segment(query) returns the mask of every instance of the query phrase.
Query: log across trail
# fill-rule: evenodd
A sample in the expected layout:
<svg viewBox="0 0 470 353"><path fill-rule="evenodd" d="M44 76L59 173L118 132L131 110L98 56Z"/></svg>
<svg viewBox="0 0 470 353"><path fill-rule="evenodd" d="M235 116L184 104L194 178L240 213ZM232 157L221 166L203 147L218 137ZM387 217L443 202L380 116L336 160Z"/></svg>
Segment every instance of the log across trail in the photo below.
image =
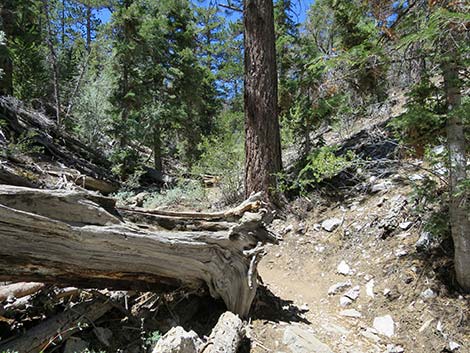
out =
<svg viewBox="0 0 470 353"><path fill-rule="evenodd" d="M0 281L31 281L85 287L159 291L177 287L192 289L206 288L212 297L223 299L229 310L243 316L248 314L257 286L257 264L263 253L263 243L278 241L276 237L266 229L263 220L263 214L257 194L232 211L220 213L216 218L202 214L200 219L225 221L226 230L210 231L205 227L190 231L171 231L146 223L132 223L122 217L112 199L88 193L59 190L47 190L0 185ZM188 218L190 222L198 217L192 213ZM146 212L139 208L139 215ZM229 215L229 219L224 219L224 214ZM179 219L189 215L180 215Z"/></svg>

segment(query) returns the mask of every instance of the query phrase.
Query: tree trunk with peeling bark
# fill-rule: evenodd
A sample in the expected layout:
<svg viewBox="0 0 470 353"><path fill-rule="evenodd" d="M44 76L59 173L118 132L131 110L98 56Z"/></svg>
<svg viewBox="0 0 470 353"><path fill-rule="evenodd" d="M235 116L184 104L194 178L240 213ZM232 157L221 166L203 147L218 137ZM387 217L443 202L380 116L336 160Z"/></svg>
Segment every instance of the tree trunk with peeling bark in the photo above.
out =
<svg viewBox="0 0 470 353"><path fill-rule="evenodd" d="M83 287L147 290L166 290L181 286L191 289L207 289L211 296L223 299L229 310L245 317L248 313L257 287L257 264L263 252L262 243L275 242L276 238L264 228L263 213L246 212L226 231L185 231L171 232L146 224L136 224L125 221L114 206L114 200L92 194L59 190L44 190L0 185L0 281L12 280L33 281ZM260 203L251 199L244 203L253 203L259 207ZM217 214L216 220L223 218L223 214ZM201 219L208 219L207 214L202 214ZM237 209L246 209L243 205Z"/></svg>

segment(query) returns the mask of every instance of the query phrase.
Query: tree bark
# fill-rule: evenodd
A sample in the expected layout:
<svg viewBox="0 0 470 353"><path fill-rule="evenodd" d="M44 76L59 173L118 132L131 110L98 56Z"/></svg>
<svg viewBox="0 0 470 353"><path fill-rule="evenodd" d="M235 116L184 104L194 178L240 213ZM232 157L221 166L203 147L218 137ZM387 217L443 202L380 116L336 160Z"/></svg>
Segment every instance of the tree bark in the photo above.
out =
<svg viewBox="0 0 470 353"><path fill-rule="evenodd" d="M58 126L62 126L61 115L60 91L59 82L59 73L58 60L56 51L54 47L54 40L53 42L54 34L52 30L50 14L48 0L43 0L43 8L45 16L46 26L46 42L49 50L53 80L53 84L56 114L56 121Z"/></svg>
<svg viewBox="0 0 470 353"><path fill-rule="evenodd" d="M272 0L244 0L244 23L245 31L244 35L245 51L245 87L244 96L245 118L245 195L247 196L255 192L263 192L268 200L272 200L276 186L276 174L280 172L282 167L281 156L280 134L277 107L277 74L275 48L273 4Z"/></svg>
<svg viewBox="0 0 470 353"><path fill-rule="evenodd" d="M114 199L97 196L93 194L54 190L45 190L8 186L0 186L0 280L17 280L59 284L67 286L151 290L166 290L182 286L192 289L206 288L214 298L222 298L230 310L242 316L248 314L257 286L257 263L263 252L262 243L277 241L264 227L259 214L247 213L228 231L167 232L145 225L138 225L123 221L113 206Z"/></svg>
<svg viewBox="0 0 470 353"><path fill-rule="evenodd" d="M457 280L460 286L466 291L470 292L470 214L468 190L463 187L463 183L467 178L466 140L465 136L463 112L459 113L454 112L461 106L461 97L459 72L456 57L452 52L445 53L449 57L442 65L448 112L447 129L447 134L449 158L449 174L450 208L449 208L451 231L454 244L454 263Z"/></svg>
<svg viewBox="0 0 470 353"><path fill-rule="evenodd" d="M153 141L154 163L154 167L155 169L163 174L162 152L161 130L160 126L157 124L155 124L153 130L154 128L153 135Z"/></svg>
<svg viewBox="0 0 470 353"><path fill-rule="evenodd" d="M0 95L13 95L13 63L9 54L7 47L0 45L0 72L1 70L0 79ZM12 35L14 24L13 25L14 15L13 11L7 8L7 4L0 4L0 28L5 34L7 41L8 46L8 41L12 39Z"/></svg>

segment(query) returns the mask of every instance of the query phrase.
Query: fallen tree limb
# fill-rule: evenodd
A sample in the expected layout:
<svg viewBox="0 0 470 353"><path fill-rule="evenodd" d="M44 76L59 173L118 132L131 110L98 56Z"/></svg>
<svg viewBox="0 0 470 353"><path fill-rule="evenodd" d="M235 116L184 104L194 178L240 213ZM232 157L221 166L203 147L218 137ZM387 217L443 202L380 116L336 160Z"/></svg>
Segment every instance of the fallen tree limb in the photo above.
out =
<svg viewBox="0 0 470 353"><path fill-rule="evenodd" d="M260 194L254 194L238 206L226 211L208 213L200 212L185 212L169 211L153 209L119 207L119 210L127 211L136 213L147 214L170 217L177 219L187 219L210 220L235 220L241 218L245 212L249 212L258 211L261 206L261 199Z"/></svg>
<svg viewBox="0 0 470 353"><path fill-rule="evenodd" d="M0 352L10 352L33 353L40 352L53 343L57 343L65 340L85 325L91 324L113 308L111 302L100 300L95 301L85 302L69 308L69 309L41 323L25 333L25 334L13 340L4 343L0 343Z"/></svg>
<svg viewBox="0 0 470 353"><path fill-rule="evenodd" d="M165 290L181 287L192 289L207 288L211 296L223 299L228 309L242 316L247 315L257 288L257 274L256 265L260 255L263 243L277 241L276 237L264 228L261 213L247 213L227 231L170 232L158 230L148 226L143 229L134 224L123 221L111 206L112 199L79 192L42 190L0 185L0 280L11 280L36 281L87 288L105 288L147 290ZM242 214L243 207L239 207L230 216Z"/></svg>
<svg viewBox="0 0 470 353"><path fill-rule="evenodd" d="M44 283L36 283L20 282L16 283L10 284L0 287L0 302L2 302L9 297L21 298L28 295L33 294L45 287Z"/></svg>

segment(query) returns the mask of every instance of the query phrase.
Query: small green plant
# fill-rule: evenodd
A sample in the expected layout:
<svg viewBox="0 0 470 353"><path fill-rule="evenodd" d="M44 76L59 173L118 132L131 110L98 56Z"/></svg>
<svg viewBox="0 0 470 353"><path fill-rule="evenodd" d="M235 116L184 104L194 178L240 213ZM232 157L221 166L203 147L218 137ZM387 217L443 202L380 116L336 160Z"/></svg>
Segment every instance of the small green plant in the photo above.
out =
<svg viewBox="0 0 470 353"><path fill-rule="evenodd" d="M151 332L147 337L145 342L147 346L152 346L154 345L161 339L162 335L158 330Z"/></svg>
<svg viewBox="0 0 470 353"><path fill-rule="evenodd" d="M40 154L44 153L44 148L37 145L35 140L38 135L36 131L32 130L28 130L20 134L20 135L16 141L9 143L7 148L6 153L11 155L20 154Z"/></svg>
<svg viewBox="0 0 470 353"><path fill-rule="evenodd" d="M324 180L334 177L336 175L353 164L355 159L355 155L352 151L348 151L345 155L338 156L334 153L337 151L336 147L323 146L310 153L307 158L307 163L299 173L293 186L298 188L302 194L306 193L308 189L314 187Z"/></svg>

